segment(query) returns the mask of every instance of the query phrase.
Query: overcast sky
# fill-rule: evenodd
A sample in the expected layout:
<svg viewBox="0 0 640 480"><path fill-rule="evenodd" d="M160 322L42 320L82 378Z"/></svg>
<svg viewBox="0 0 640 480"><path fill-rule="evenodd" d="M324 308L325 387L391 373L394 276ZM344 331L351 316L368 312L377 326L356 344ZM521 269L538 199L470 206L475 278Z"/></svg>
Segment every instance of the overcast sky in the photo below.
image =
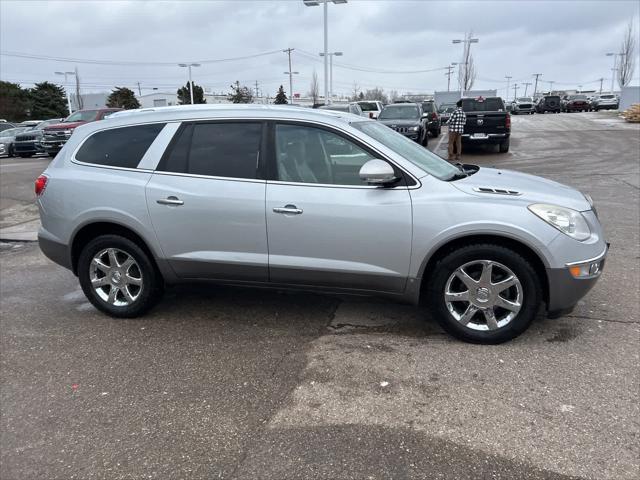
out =
<svg viewBox="0 0 640 480"><path fill-rule="evenodd" d="M111 62L132 62L124 66L0 56L0 79L28 85L45 80L61 82L52 72L78 68L84 91L107 91L114 85L136 88L139 81L144 93L156 86L160 91L173 91L186 81L186 70L173 64L273 53L246 59L205 64L193 70L193 81L215 92L226 91L235 79L253 87L257 79L261 91L273 95L281 83L288 91L287 55L279 50L292 46L293 70L301 73L294 78L294 92L307 93L314 68L318 73L322 92L323 66L317 54L323 49L323 26L322 7L304 7L302 0L220 1L47 1L0 0L0 46L1 52ZM637 34L640 29L638 1L495 1L447 2L388 0L350 0L346 5L329 4L329 50L345 52L334 64L334 93L351 93L355 81L363 89L376 87L403 92L431 92L448 88L444 67L461 59L462 47L451 43L451 39L462 38L471 29L480 42L471 47L479 74L474 88L498 88L501 95L506 94L505 74L513 77L510 83L532 82L532 73L542 73L541 81L555 81L554 88L599 88L599 77L605 77L604 88L609 89L613 59L604 53L618 50L628 21L633 20ZM632 84L640 84L640 66L638 60ZM440 69L416 74L403 72ZM148 63L173 63L169 65L152 65Z"/></svg>

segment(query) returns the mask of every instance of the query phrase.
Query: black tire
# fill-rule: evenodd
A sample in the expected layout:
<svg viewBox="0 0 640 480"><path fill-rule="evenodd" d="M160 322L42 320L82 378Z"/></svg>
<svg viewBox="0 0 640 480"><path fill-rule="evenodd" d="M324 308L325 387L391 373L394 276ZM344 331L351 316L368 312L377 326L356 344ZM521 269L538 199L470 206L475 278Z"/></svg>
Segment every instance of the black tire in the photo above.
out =
<svg viewBox="0 0 640 480"><path fill-rule="evenodd" d="M502 153L506 153L509 151L510 143L510 139L506 139L508 140L502 141L499 145L499 152Z"/></svg>
<svg viewBox="0 0 640 480"><path fill-rule="evenodd" d="M9 158L14 157L14 150L13 145L9 145L8 152L7 150L7 155Z"/></svg>
<svg viewBox="0 0 640 480"><path fill-rule="evenodd" d="M459 339L470 343L491 344L499 344L510 340L520 335L528 328L535 317L543 300L541 286L534 269L527 260L513 250L502 246L491 244L479 244L466 246L452 252L437 262L431 275L427 279L428 283L427 298L430 310L434 312L434 317L446 332ZM516 316L509 323L495 330L475 330L463 325L454 318L447 308L444 298L444 294L447 282L456 270L470 261L489 260L500 263L510 269L520 282L522 289L522 305Z"/></svg>
<svg viewBox="0 0 640 480"><path fill-rule="evenodd" d="M89 301L99 310L113 317L130 318L141 316L155 305L162 298L164 283L162 277L147 253L134 242L124 237L117 235L103 235L93 239L83 248L78 261L78 276L81 287ZM125 253L133 258L137 264L143 282L138 295L134 302L125 306L119 306L113 305L102 299L91 285L90 266L95 255L106 248L115 248Z"/></svg>
<svg viewBox="0 0 640 480"><path fill-rule="evenodd" d="M22 153L24 154L20 154L18 155L22 158L29 158L33 157L34 154L32 153Z"/></svg>
<svg viewBox="0 0 640 480"><path fill-rule="evenodd" d="M438 138L440 134L440 128L435 129L431 130L431 133L434 138Z"/></svg>

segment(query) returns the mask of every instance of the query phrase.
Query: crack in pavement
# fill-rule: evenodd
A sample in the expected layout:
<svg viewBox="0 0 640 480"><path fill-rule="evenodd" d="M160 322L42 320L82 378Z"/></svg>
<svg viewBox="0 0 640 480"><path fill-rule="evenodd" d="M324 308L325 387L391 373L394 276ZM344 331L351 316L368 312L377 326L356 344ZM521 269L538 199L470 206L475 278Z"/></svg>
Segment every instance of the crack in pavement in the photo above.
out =
<svg viewBox="0 0 640 480"><path fill-rule="evenodd" d="M593 320L605 322L624 324L640 324L640 321L631 320L629 321L625 321L595 317L588 316L570 315L565 315L566 318L573 318L585 320Z"/></svg>

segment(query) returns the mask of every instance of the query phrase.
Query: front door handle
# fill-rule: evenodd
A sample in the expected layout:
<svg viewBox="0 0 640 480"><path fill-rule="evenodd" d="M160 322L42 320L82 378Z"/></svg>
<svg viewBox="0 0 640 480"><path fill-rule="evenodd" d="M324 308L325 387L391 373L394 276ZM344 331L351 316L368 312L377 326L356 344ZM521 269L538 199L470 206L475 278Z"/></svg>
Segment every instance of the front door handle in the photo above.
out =
<svg viewBox="0 0 640 480"><path fill-rule="evenodd" d="M289 204L284 207L279 207L273 208L273 212L277 213L298 215L303 213L303 210L298 208L295 205Z"/></svg>
<svg viewBox="0 0 640 480"><path fill-rule="evenodd" d="M180 206L184 204L184 201L181 200L174 196L170 196L165 199L161 199L157 200L157 203L163 205Z"/></svg>

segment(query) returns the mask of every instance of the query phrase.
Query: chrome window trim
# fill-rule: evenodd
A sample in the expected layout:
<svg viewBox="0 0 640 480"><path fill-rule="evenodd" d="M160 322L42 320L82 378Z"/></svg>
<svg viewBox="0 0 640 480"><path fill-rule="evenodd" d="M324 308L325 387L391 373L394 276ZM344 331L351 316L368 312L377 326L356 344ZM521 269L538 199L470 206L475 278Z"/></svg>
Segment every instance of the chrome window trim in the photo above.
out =
<svg viewBox="0 0 640 480"><path fill-rule="evenodd" d="M177 172L172 172L155 170L150 172L154 173L153 174L169 176L173 176L188 177L204 179L216 180L233 181L243 182L258 183L266 183L267 181L263 179L251 179L235 177L229 177L211 176L196 174L183 173Z"/></svg>
<svg viewBox="0 0 640 480"><path fill-rule="evenodd" d="M409 186L384 187L378 186L360 185L342 185L290 182L270 180L254 179L249 179L234 177L225 177L211 176L154 170L154 174L183 176L199 178L207 178L221 180L259 182L288 185L317 186L328 188L355 188L360 189L393 188L417 189L422 186L421 182L412 174L382 153L379 150L362 139L356 137L348 131L329 123L301 119L278 117L220 117L196 119L184 119L180 121L181 123L216 122L231 122L235 121L258 122L265 122L269 121L278 122L287 122L302 123L314 126L320 125L332 129L339 131L350 138L365 145L372 150L384 160L394 165L406 175L410 176L415 181L415 185Z"/></svg>
<svg viewBox="0 0 640 480"><path fill-rule="evenodd" d="M102 168L130 171L134 171L153 172L153 169L145 168L139 168L121 167L97 164L88 162L84 162L77 159L76 155L79 150L89 138L98 133L109 130L134 127L136 126L158 124L165 124L162 130L158 134L145 153L138 164L139 166L145 159L146 155L170 124L177 123L176 131L179 126L180 122L160 121L150 121L124 125L110 126L92 131L84 138L80 141L71 154L70 159L71 163L73 163L84 166ZM173 137L173 134L168 139L166 147ZM66 139L68 143L70 138Z"/></svg>

